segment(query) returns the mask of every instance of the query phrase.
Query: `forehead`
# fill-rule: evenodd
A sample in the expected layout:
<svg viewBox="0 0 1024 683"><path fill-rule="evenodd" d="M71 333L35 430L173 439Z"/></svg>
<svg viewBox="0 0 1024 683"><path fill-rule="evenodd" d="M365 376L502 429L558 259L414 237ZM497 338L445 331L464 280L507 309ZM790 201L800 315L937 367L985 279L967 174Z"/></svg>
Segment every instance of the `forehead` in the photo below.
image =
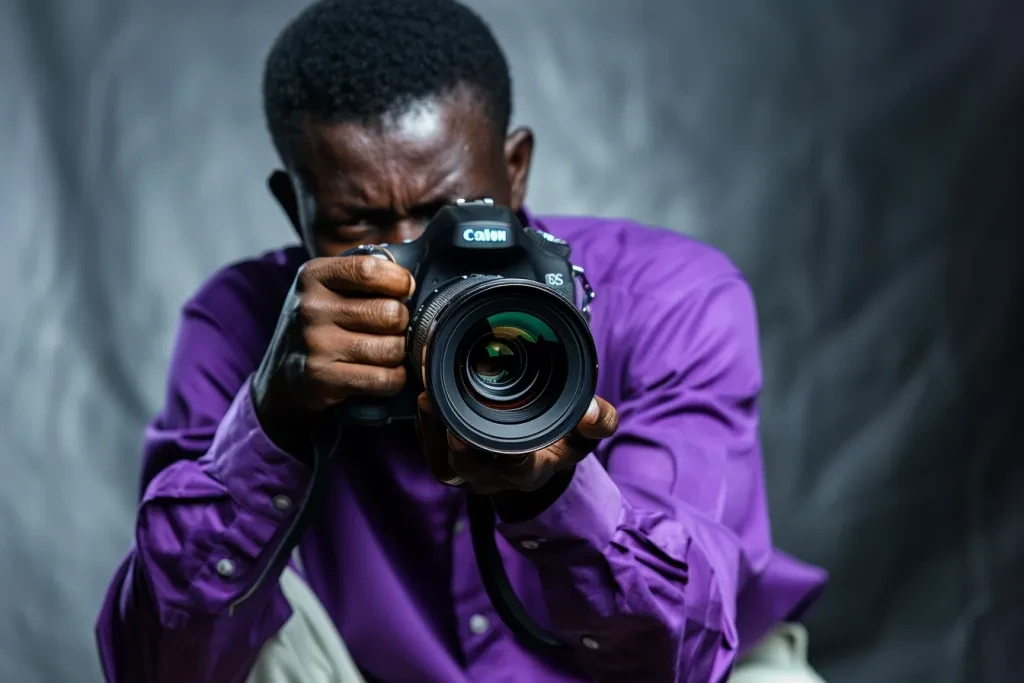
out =
<svg viewBox="0 0 1024 683"><path fill-rule="evenodd" d="M448 186L478 185L501 167L501 139L481 108L461 96L415 102L401 111L371 122L307 123L296 158L302 174L318 194L343 195L347 200L378 204L387 196L388 201L405 202L431 192L441 192Z"/></svg>

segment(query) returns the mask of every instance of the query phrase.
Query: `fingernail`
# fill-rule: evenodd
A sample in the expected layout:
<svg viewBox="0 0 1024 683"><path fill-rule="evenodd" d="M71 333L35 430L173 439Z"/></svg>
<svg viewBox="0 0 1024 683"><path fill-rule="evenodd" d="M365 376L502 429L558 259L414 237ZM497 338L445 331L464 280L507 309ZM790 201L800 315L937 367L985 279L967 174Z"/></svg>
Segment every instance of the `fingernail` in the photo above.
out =
<svg viewBox="0 0 1024 683"><path fill-rule="evenodd" d="M599 416L600 408L597 400L595 396L591 401L585 416L585 420L589 422L596 422Z"/></svg>
<svg viewBox="0 0 1024 683"><path fill-rule="evenodd" d="M416 289L416 282L414 277L410 276L410 285L409 292L406 298L412 297Z"/></svg>

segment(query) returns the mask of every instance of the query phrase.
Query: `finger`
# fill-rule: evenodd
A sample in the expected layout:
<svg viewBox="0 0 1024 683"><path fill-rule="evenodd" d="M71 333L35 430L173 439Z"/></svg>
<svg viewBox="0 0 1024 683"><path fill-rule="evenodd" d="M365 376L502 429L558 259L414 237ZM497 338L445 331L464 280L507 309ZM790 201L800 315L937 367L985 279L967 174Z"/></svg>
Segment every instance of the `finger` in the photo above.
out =
<svg viewBox="0 0 1024 683"><path fill-rule="evenodd" d="M452 451L468 450L477 456L480 462L486 464L487 468L494 471L503 479L516 484L522 484L527 483L535 479L536 471L541 460L538 453L534 452L522 454L490 454L470 447L449 433L449 444Z"/></svg>
<svg viewBox="0 0 1024 683"><path fill-rule="evenodd" d="M468 446L455 437L446 432L446 449L448 453L448 461L451 468L460 476L471 481L479 478L489 469L494 470L494 458Z"/></svg>
<svg viewBox="0 0 1024 683"><path fill-rule="evenodd" d="M599 397L595 396L587 412L577 425L576 431L580 437L586 440L598 440L609 437L616 431L618 423L618 412L610 403Z"/></svg>
<svg viewBox="0 0 1024 683"><path fill-rule="evenodd" d="M489 456L479 452L461 452L449 450L449 466L461 479L465 480L475 493L485 495L495 492L516 487L508 481L495 469L493 461L484 460Z"/></svg>
<svg viewBox="0 0 1024 683"><path fill-rule="evenodd" d="M500 455L495 462L495 469L500 478L514 489L524 491L532 491L541 486L556 469L551 466L557 464L556 460L548 457L542 452L535 452L530 454L513 456L507 455Z"/></svg>
<svg viewBox="0 0 1024 683"><path fill-rule="evenodd" d="M406 380L405 366L391 368L326 360L318 356L311 356L307 361L306 372L307 378L313 386L321 387L322 398L330 402L338 402L354 395L364 395L380 397L394 396L404 387Z"/></svg>
<svg viewBox="0 0 1024 683"><path fill-rule="evenodd" d="M373 334L403 334L409 323L409 313L407 307L400 300L392 298L347 298L330 291L324 287L321 292L304 295L300 303L299 312L308 325L328 321L337 326L351 331Z"/></svg>
<svg viewBox="0 0 1024 683"><path fill-rule="evenodd" d="M309 357L322 357L338 362L394 368L402 364L405 359L405 337L398 335L377 335L352 332L333 326L322 325L306 331L306 341Z"/></svg>
<svg viewBox="0 0 1024 683"><path fill-rule="evenodd" d="M575 429L563 438L540 453L543 458L551 461L551 467L556 469L568 463L577 463L595 450L602 439L612 435L617 428L618 414L614 407L599 397L594 397L588 410Z"/></svg>
<svg viewBox="0 0 1024 683"><path fill-rule="evenodd" d="M310 260L305 264L301 277L313 279L335 292L344 293L373 294L387 297L403 299L411 296L415 289L415 280L408 270L390 261L370 256L345 256Z"/></svg>
<svg viewBox="0 0 1024 683"><path fill-rule="evenodd" d="M447 432L434 413L426 393L424 392L418 396L416 424L418 438L430 471L437 480L443 483L454 481L458 475L449 464Z"/></svg>
<svg viewBox="0 0 1024 683"><path fill-rule="evenodd" d="M492 454L470 447L449 433L448 437L449 463L456 473L471 483L476 492L515 489L528 491L537 488L546 476L546 470L540 464L537 453L522 455Z"/></svg>

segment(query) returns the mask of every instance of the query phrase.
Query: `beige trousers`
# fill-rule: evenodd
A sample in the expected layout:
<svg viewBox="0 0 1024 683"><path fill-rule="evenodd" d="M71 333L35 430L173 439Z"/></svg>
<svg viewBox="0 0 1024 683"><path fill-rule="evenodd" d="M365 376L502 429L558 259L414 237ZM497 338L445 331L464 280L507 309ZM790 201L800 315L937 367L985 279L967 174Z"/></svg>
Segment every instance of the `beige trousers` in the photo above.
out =
<svg viewBox="0 0 1024 683"><path fill-rule="evenodd" d="M293 610L293 615L277 634L265 644L246 683L365 683L361 675L329 617L316 596L296 572L288 567L281 576L280 585ZM800 624L783 624L770 633L738 663L727 683L825 683L807 662L808 634Z"/></svg>

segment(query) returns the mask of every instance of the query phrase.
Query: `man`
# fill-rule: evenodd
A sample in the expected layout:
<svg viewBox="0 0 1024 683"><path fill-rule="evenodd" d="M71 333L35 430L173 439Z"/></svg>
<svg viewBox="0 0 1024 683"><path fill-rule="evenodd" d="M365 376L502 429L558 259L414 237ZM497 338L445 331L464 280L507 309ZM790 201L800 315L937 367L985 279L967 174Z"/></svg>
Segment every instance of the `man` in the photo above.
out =
<svg viewBox="0 0 1024 683"><path fill-rule="evenodd" d="M135 545L113 579L98 622L99 648L110 681L183 682L379 680L391 683L618 681L820 681L806 665L800 616L824 584L823 572L789 558L771 546L757 430L760 374L754 304L745 281L726 257L686 237L620 220L536 217L523 206L534 141L526 127L509 132L510 80L505 57L478 16L452 0L325 0L306 9L278 38L265 64L264 99L268 127L285 169L271 174L269 186L293 225L302 244L221 269L186 305L171 364L166 406L147 431ZM343 430L330 461L329 489L286 568L286 536L306 498L314 461L311 434L323 429L328 409L357 395L392 395L404 385L405 300L416 285L407 270L368 256L335 256L356 245L414 239L441 205L480 196L511 207L528 223L568 241L598 293L591 323L601 362L598 398L572 435L513 467L471 450L444 433L422 396L418 425ZM487 600L464 524L470 490L489 494L498 514L504 564L526 610L572 645L565 656L539 655L515 639Z"/></svg>

